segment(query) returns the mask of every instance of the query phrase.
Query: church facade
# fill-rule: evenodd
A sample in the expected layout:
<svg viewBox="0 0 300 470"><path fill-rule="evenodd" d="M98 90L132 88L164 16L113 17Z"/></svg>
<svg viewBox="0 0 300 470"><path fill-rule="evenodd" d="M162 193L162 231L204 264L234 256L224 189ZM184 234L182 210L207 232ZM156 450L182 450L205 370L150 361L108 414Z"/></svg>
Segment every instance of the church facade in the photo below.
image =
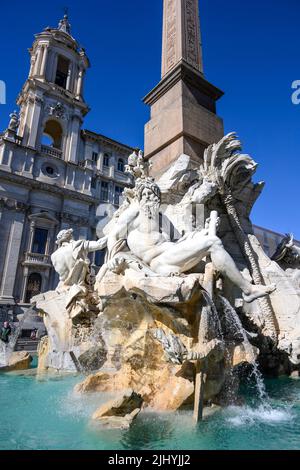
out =
<svg viewBox="0 0 300 470"><path fill-rule="evenodd" d="M130 178L124 172L128 157L133 152L132 148L102 135L82 129L84 118L89 111L83 95L85 75L90 65L87 55L72 36L68 17L64 16L57 28L47 28L36 36L30 52L31 59L29 75L17 99L20 113L11 113L8 127L0 137L0 306L17 304L22 307L28 306L32 296L53 288L57 282L50 260L50 255L55 248L56 235L61 229L73 227L75 238L96 239L96 228L98 217L103 214L102 208L108 203L113 204L117 209L124 187L130 184ZM101 255L91 261L96 265L101 265Z"/></svg>

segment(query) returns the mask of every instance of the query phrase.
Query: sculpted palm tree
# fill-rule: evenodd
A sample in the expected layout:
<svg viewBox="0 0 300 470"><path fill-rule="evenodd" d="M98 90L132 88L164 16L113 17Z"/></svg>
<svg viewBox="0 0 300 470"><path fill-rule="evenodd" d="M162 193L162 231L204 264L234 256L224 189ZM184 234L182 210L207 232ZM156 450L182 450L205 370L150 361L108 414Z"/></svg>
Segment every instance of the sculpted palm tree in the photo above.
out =
<svg viewBox="0 0 300 470"><path fill-rule="evenodd" d="M225 207L233 231L250 270L253 281L256 285L265 284L256 255L248 235L244 232L238 212L235 205L235 199L232 194L236 194L244 189L247 184L251 181L252 176L255 172L257 165L249 155L244 155L239 153L242 147L235 133L230 133L217 143L209 146L204 153L204 160L199 169L199 175L204 184L200 190L202 194L205 193L218 192ZM277 331L274 314L270 300L267 296L258 300L263 316L265 324L264 329L265 335L271 338L274 343L277 339Z"/></svg>

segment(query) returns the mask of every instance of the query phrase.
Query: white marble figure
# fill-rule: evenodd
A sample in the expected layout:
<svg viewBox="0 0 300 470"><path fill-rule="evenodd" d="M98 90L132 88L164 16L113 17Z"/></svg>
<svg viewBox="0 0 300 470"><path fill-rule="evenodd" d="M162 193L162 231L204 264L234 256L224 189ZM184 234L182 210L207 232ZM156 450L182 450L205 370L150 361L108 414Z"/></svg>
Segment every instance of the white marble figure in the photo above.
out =
<svg viewBox="0 0 300 470"><path fill-rule="evenodd" d="M51 259L55 270L59 276L60 283L58 287L75 285L80 287L84 290L86 283L86 278L89 272L90 261L88 257L89 253L104 249L107 243L107 238L105 237L97 241L91 241L81 240L75 241L73 238L73 232L72 228L67 230L62 230L57 236L57 241L58 249L52 254Z"/></svg>
<svg viewBox="0 0 300 470"><path fill-rule="evenodd" d="M216 235L218 224L217 212L213 212L204 229L188 233L176 242L172 242L166 233L161 233L159 223L159 212L161 201L161 194L158 185L150 178L137 179L134 192L135 196L125 208L125 210L120 212L114 224L110 224L109 231L103 232L108 234L108 252L116 252L116 247L126 240L129 251L138 259L148 266L155 273L161 276L180 275L193 269L201 260L210 255L216 270L226 276L243 291L245 301L249 302L273 292L276 288L274 284L267 286L261 285L257 286L253 285L241 275L230 255L226 252L221 241ZM116 256L115 263L120 262ZM98 276L97 283L101 281ZM108 256L109 260L113 258Z"/></svg>
<svg viewBox="0 0 300 470"><path fill-rule="evenodd" d="M17 112L18 111L15 111L9 115L10 119L8 127L8 129L14 132L16 132L19 126L19 116Z"/></svg>
<svg viewBox="0 0 300 470"><path fill-rule="evenodd" d="M149 173L149 169L150 169L152 165L149 161L145 160L143 152L140 150L139 152L135 151L130 155L128 159L128 163L125 168L125 172L131 175L135 178L146 177L148 177Z"/></svg>

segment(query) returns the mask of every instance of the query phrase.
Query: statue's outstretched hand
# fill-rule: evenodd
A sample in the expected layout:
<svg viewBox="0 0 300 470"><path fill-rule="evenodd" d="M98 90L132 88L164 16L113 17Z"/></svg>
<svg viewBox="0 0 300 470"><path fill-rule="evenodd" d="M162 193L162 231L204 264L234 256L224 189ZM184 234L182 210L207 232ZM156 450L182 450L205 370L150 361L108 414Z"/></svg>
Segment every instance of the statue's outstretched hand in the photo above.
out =
<svg viewBox="0 0 300 470"><path fill-rule="evenodd" d="M116 274L120 274L124 272L128 267L128 263L126 259L124 257L120 256L118 257L116 257L109 261L107 265L109 270L115 273Z"/></svg>
<svg viewBox="0 0 300 470"><path fill-rule="evenodd" d="M211 223L212 222L210 217L206 219L205 226L205 230L209 231ZM221 220L218 216L215 222L215 227L217 231L220 225Z"/></svg>

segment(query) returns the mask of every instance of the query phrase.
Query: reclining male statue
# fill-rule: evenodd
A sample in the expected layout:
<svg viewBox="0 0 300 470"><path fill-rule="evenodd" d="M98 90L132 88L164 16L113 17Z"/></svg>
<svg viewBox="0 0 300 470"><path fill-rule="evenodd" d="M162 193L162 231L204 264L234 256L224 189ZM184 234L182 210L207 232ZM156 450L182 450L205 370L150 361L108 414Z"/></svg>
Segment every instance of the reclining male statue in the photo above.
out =
<svg viewBox="0 0 300 470"><path fill-rule="evenodd" d="M127 244L127 249L135 258L140 260L156 275L165 276L180 275L193 269L204 258L209 254L216 270L227 277L242 290L245 302L249 302L273 292L276 288L274 284L266 286L262 285L254 285L242 276L231 257L225 250L221 241L216 235L218 220L216 213L212 213L211 218L203 230L188 233L176 242L172 242L165 233L160 233L159 222L159 210L161 202L161 194L158 185L150 178L142 178L137 180L130 204L124 205L125 209L120 211L113 221L109 223L104 232L108 237L107 245L108 249L108 258L110 262L103 266L97 277L97 283L100 283L107 270L115 268L124 261L120 252L124 251L124 243ZM114 256L109 256L111 252Z"/></svg>

